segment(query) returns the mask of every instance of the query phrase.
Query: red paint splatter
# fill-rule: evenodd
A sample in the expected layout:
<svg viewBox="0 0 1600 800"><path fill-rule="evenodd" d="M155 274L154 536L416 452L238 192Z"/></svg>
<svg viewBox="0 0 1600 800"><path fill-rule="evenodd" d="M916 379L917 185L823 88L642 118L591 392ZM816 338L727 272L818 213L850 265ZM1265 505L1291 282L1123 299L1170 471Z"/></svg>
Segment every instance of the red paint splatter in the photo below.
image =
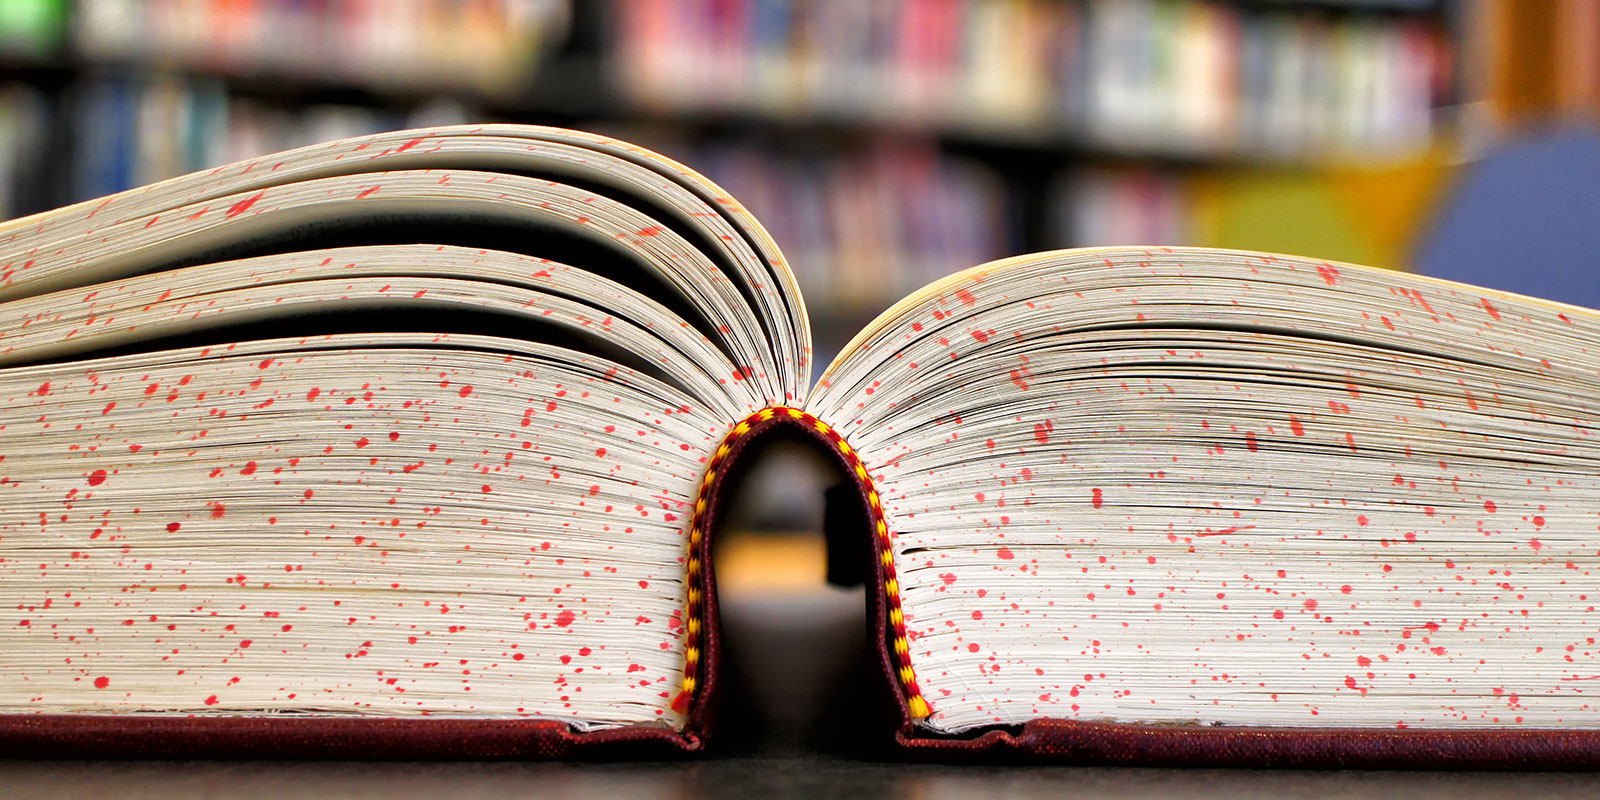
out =
<svg viewBox="0 0 1600 800"><path fill-rule="evenodd" d="M1253 529L1257 526L1253 525L1235 526L1213 531L1205 531L1199 532L1193 535L1200 538L1226 535L1245 530Z"/></svg>
<svg viewBox="0 0 1600 800"><path fill-rule="evenodd" d="M555 617L554 624L559 627L566 627L571 625L576 619L576 615L571 609L564 609Z"/></svg>
<svg viewBox="0 0 1600 800"><path fill-rule="evenodd" d="M1497 509L1497 506L1495 502L1491 500L1485 500L1483 505L1484 510L1488 513L1495 513Z"/></svg>
<svg viewBox="0 0 1600 800"><path fill-rule="evenodd" d="M959 301L969 306L975 305L977 299L967 289L962 288L956 290L956 296Z"/></svg>
<svg viewBox="0 0 1600 800"><path fill-rule="evenodd" d="M1305 431L1301 422L1295 417L1291 415L1290 420L1290 428L1294 435L1299 436L1303 436Z"/></svg>
<svg viewBox="0 0 1600 800"><path fill-rule="evenodd" d="M459 396L464 398L470 396L473 391L473 387L470 385L464 385L459 391Z"/></svg>
<svg viewBox="0 0 1600 800"><path fill-rule="evenodd" d="M87 483L91 486L97 486L101 484L106 480L108 473L102 468L91 473L87 478Z"/></svg>
<svg viewBox="0 0 1600 800"><path fill-rule="evenodd" d="M219 701L218 696L213 694L207 697L204 702L206 706L216 705Z"/></svg>
<svg viewBox="0 0 1600 800"><path fill-rule="evenodd" d="M1034 437L1042 444L1048 444L1049 440L1049 435L1053 430L1053 422L1047 419L1045 422L1034 425Z"/></svg>
<svg viewBox="0 0 1600 800"><path fill-rule="evenodd" d="M175 522L171 522L166 525L166 529L169 533L176 532L181 528L181 523Z"/></svg>
<svg viewBox="0 0 1600 800"><path fill-rule="evenodd" d="M109 678L105 676L100 676L95 679L93 683L97 689L107 689L110 683Z"/></svg>
<svg viewBox="0 0 1600 800"><path fill-rule="evenodd" d="M1103 496L1102 489L1098 488L1094 488L1092 491L1092 499L1091 497L1092 506L1096 509L1102 508L1103 502Z"/></svg>
<svg viewBox="0 0 1600 800"><path fill-rule="evenodd" d="M1335 286L1341 273L1336 269L1328 265L1317 266L1317 271L1323 278L1328 286Z"/></svg>
<svg viewBox="0 0 1600 800"><path fill-rule="evenodd" d="M1496 307L1486 298L1481 298L1481 303L1483 307L1495 321L1499 321L1501 316Z"/></svg>
<svg viewBox="0 0 1600 800"><path fill-rule="evenodd" d="M1015 558L1015 554L1008 547L1000 547L997 552L997 557L1003 560L1011 560Z"/></svg>
<svg viewBox="0 0 1600 800"><path fill-rule="evenodd" d="M249 197L239 201L230 208L226 214L226 218L231 219L247 211L258 201L265 195L265 189Z"/></svg>
<svg viewBox="0 0 1600 800"><path fill-rule="evenodd" d="M1245 437L1245 442L1247 450L1251 452L1255 452L1259 450L1259 444L1253 432L1246 432Z"/></svg>

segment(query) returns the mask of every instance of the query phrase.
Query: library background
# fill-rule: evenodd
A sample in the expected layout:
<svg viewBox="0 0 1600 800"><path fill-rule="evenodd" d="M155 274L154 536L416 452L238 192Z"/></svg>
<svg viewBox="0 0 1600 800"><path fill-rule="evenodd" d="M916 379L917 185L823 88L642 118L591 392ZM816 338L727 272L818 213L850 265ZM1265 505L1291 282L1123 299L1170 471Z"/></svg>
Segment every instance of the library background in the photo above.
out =
<svg viewBox="0 0 1600 800"><path fill-rule="evenodd" d="M385 129L468 121L514 121L588 128L648 145L705 172L752 208L794 263L816 322L820 364L855 330L907 291L957 269L1023 251L1107 244L1190 244L1274 250L1407 269L1484 254L1473 213L1505 224L1492 198L1542 224L1542 230L1505 232L1527 249L1565 230L1510 198L1551 193L1549 181L1600 179L1592 134L1600 100L1600 3L1593 0L1276 0L616 0L596 3L565 0L0 0L0 218L9 218L289 147ZM1510 153L1525 186L1471 186L1496 151L1535 136L1535 153ZM1597 211L1544 198L1557 216ZM1435 247L1427 240L1453 226L1463 234ZM1448 274L1497 286L1494 274ZM1575 224L1572 233L1594 241L1593 225Z"/></svg>

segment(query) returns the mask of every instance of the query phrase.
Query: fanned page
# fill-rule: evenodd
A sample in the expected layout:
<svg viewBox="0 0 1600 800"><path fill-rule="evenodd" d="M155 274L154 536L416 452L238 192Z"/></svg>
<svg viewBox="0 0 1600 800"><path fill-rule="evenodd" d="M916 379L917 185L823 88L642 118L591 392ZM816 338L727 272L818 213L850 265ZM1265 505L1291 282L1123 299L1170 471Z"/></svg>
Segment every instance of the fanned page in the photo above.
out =
<svg viewBox="0 0 1600 800"><path fill-rule="evenodd" d="M1596 572L1600 570L1600 313L1372 268L1255 253L1161 248L1072 251L1021 257L976 268L929 287L882 315L829 367L807 408L835 426L867 465L887 523L908 648L898 660L903 691L926 699L923 736L1049 720L1223 729L1242 726L1513 731L1600 728L1595 691L1600 679ZM1331 745L1334 753L1360 749L1354 737ZM1227 751L1240 757L1261 743L1241 741ZM1485 740L1476 757L1509 752Z"/></svg>
<svg viewBox="0 0 1600 800"><path fill-rule="evenodd" d="M553 129L504 126L414 131L336 142L188 176L0 227L0 676L0 715L151 717L550 719L578 728L685 729L703 621L689 525L710 457L733 425L752 411L799 398L810 355L804 314L787 268L764 231L731 198L679 164L610 139Z"/></svg>

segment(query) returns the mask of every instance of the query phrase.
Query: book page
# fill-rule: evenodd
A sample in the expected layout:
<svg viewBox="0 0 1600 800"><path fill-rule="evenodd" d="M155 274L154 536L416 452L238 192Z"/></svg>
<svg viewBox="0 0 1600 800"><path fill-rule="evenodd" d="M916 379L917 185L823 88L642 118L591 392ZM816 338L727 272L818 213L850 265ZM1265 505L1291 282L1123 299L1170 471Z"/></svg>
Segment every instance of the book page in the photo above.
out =
<svg viewBox="0 0 1600 800"><path fill-rule="evenodd" d="M892 532L913 667L934 714L926 724L943 732L1047 717L1164 723L1400 727L1579 727L1595 725L1590 687L1599 670L1592 575L1599 566L1600 313L1354 265L1228 251L1105 249L1026 256L971 270L908 299L870 326L828 371L809 408L841 429L871 470Z"/></svg>
<svg viewBox="0 0 1600 800"><path fill-rule="evenodd" d="M494 138L459 129L367 137L223 168L16 222L0 232L0 395L0 606L14 610L0 628L0 714L545 717L586 729L640 724L682 727L686 716L673 706L699 646L687 531L710 455L740 417L798 394L808 352L803 309L784 292L794 281L759 227L704 179L652 154L595 137L510 127Z"/></svg>

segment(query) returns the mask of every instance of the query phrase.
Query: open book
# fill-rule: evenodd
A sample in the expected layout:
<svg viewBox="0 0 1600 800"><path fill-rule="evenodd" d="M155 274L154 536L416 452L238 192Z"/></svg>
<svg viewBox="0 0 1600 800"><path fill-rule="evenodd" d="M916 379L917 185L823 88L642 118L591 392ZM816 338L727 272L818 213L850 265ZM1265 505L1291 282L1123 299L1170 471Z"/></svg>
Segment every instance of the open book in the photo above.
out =
<svg viewBox="0 0 1600 800"><path fill-rule="evenodd" d="M320 145L187 176L0 226L0 739L13 754L73 745L88 752L555 756L628 741L698 749L711 722L719 636L710 550L725 476L751 444L779 426L814 436L857 485L872 623L906 746L945 751L1003 748L1042 758L1248 763L1578 763L1599 760L1600 312L1380 270L1272 254L1163 248L1061 251L980 265L917 291L865 328L812 385L807 313L777 246L737 202L685 167L617 140L550 128L488 126L402 132Z"/></svg>

